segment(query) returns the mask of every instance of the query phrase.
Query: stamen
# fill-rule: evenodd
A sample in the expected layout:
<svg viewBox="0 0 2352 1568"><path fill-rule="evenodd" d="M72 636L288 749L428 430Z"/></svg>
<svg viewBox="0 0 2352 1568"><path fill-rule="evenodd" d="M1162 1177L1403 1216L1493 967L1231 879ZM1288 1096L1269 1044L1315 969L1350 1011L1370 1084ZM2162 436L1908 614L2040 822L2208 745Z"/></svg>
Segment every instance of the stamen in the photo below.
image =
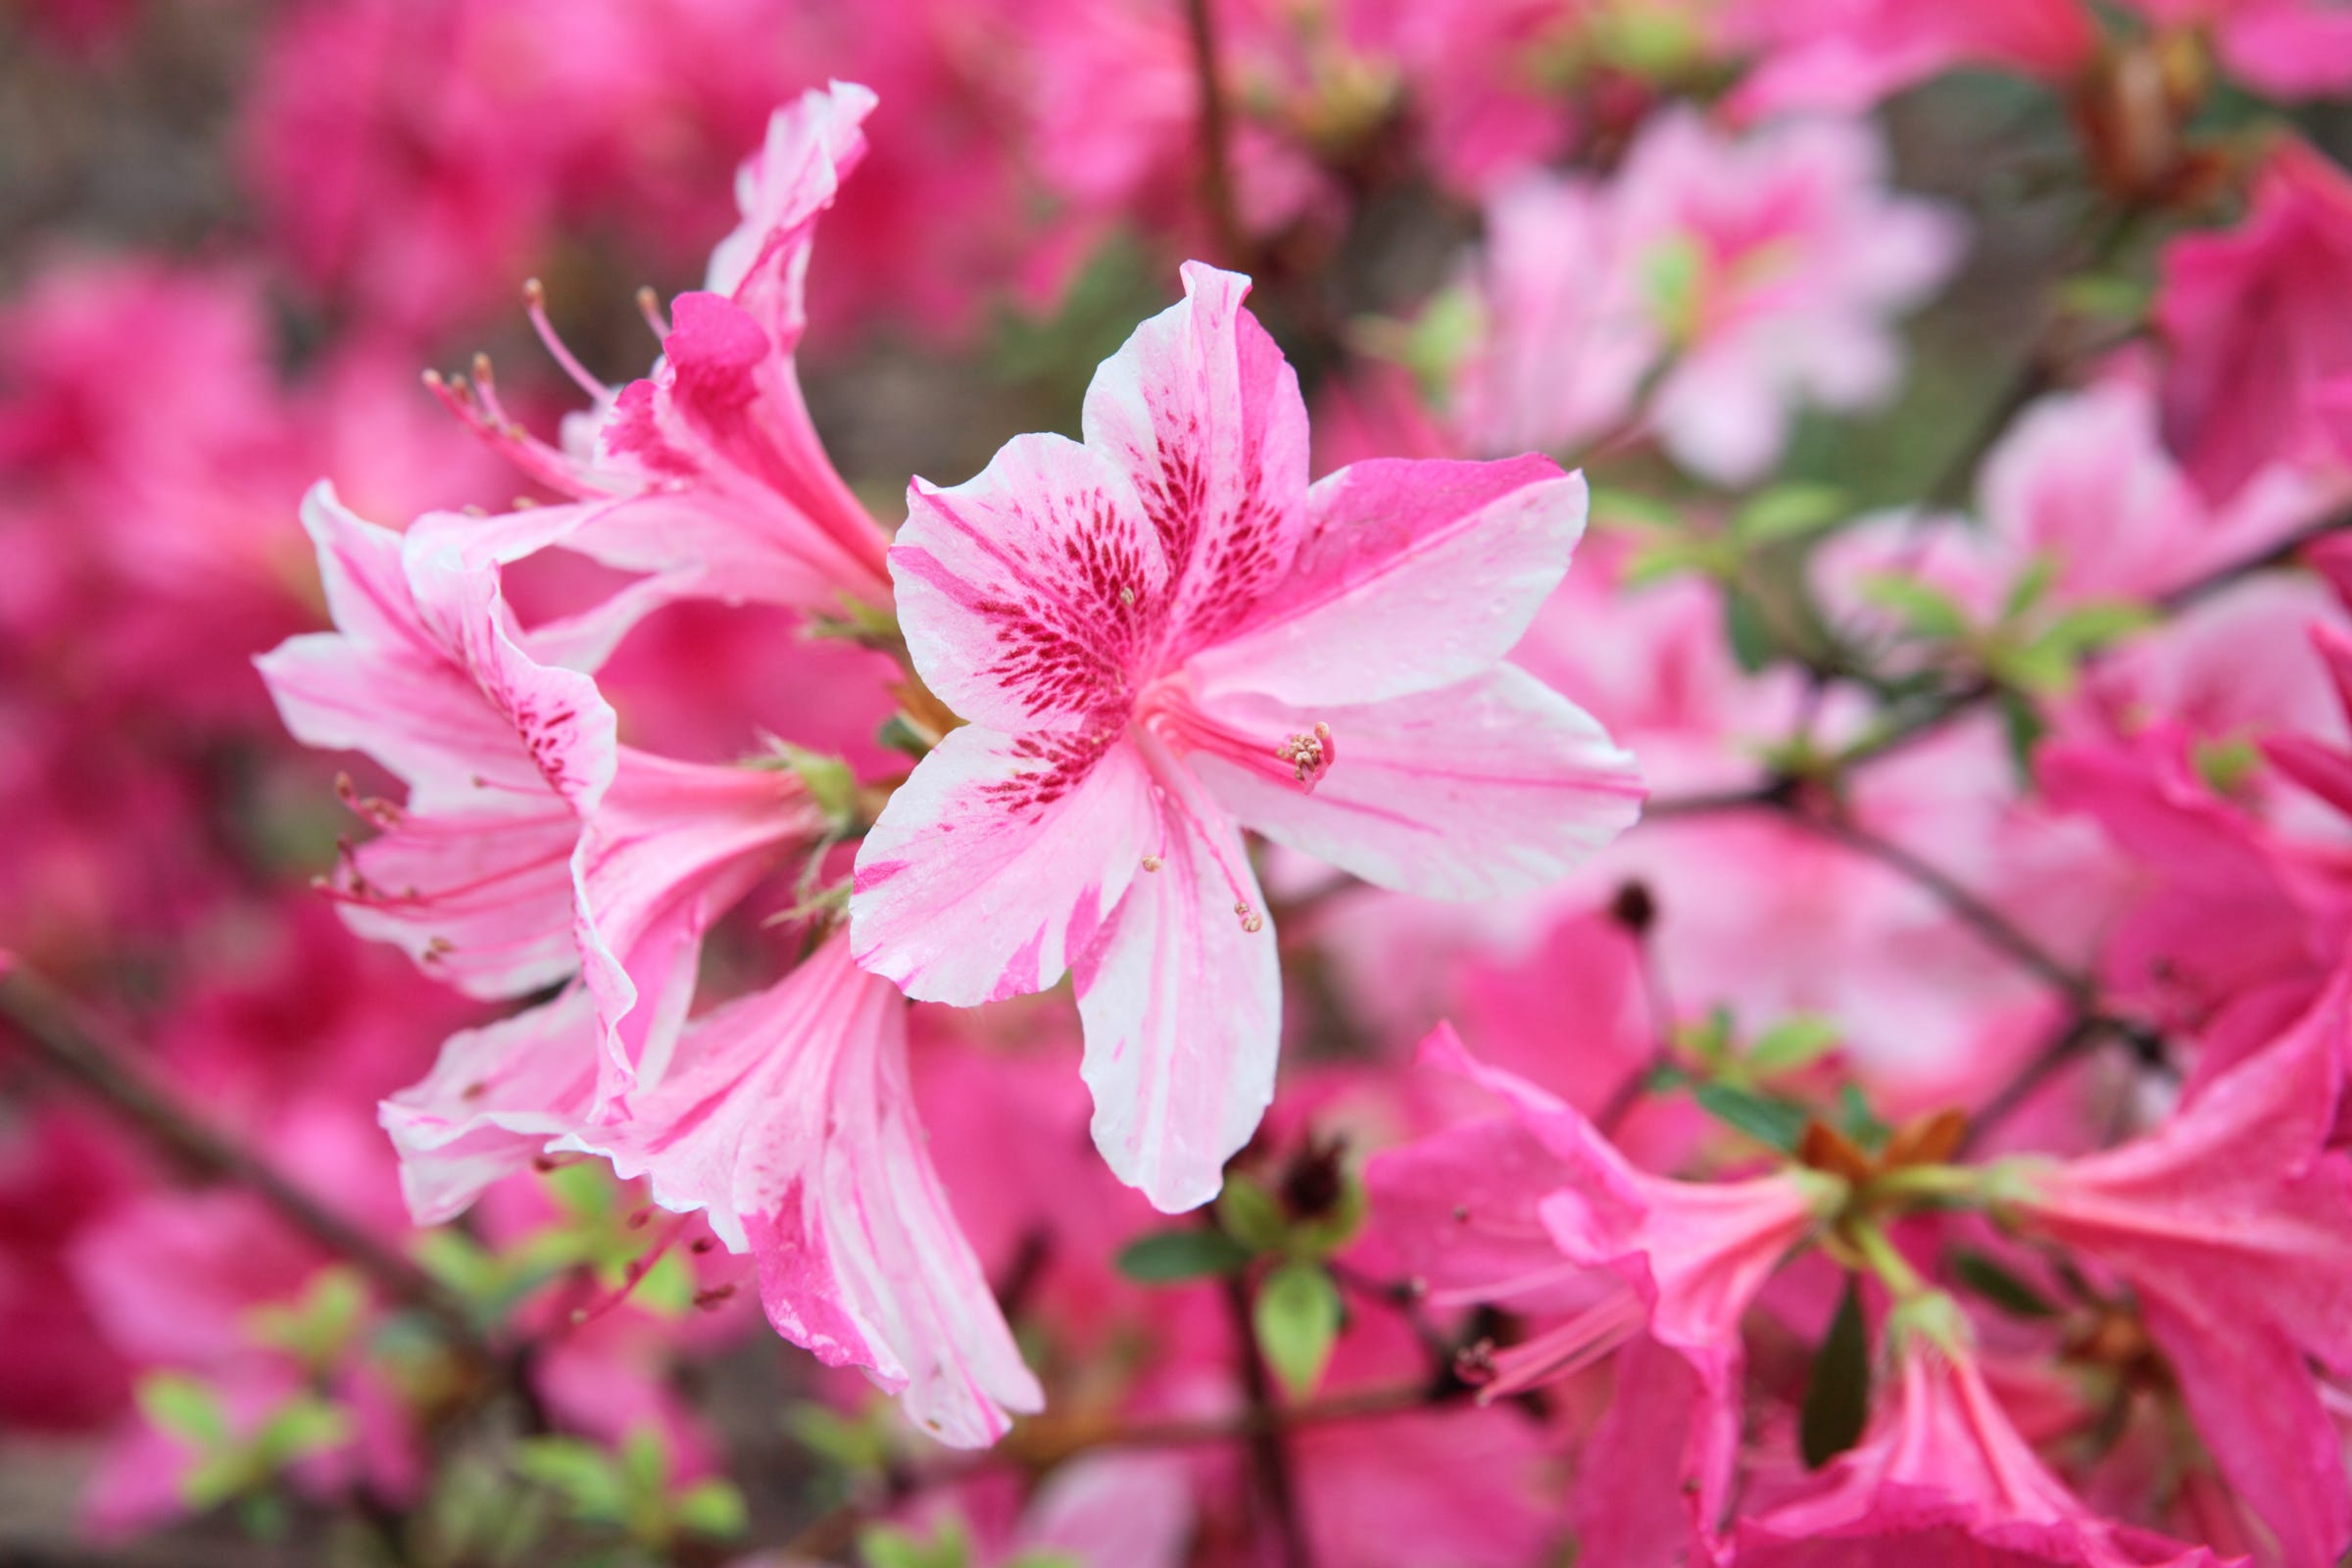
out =
<svg viewBox="0 0 2352 1568"><path fill-rule="evenodd" d="M1142 868L1147 872L1156 872L1161 869L1163 862L1159 857L1154 855L1147 855L1142 858Z"/></svg>
<svg viewBox="0 0 2352 1568"><path fill-rule="evenodd" d="M665 341L672 329L667 317L662 309L658 292L652 286L641 286L635 293L635 302L640 313L651 328L658 342Z"/></svg>
<svg viewBox="0 0 2352 1568"><path fill-rule="evenodd" d="M1264 919L1247 902L1237 901L1234 906L1235 912L1240 919L1244 932L1250 934L1256 934L1264 929Z"/></svg>
<svg viewBox="0 0 2352 1568"><path fill-rule="evenodd" d="M1310 792L1336 760L1336 744L1329 723L1316 721L1310 734L1293 734L1273 752L1276 759L1292 765L1296 781Z"/></svg>
<svg viewBox="0 0 2352 1568"><path fill-rule="evenodd" d="M549 353L571 379L585 391L592 401L600 404L611 396L611 390L589 373L555 331L545 310L545 289L538 278L526 279L523 289L526 311L535 330Z"/></svg>

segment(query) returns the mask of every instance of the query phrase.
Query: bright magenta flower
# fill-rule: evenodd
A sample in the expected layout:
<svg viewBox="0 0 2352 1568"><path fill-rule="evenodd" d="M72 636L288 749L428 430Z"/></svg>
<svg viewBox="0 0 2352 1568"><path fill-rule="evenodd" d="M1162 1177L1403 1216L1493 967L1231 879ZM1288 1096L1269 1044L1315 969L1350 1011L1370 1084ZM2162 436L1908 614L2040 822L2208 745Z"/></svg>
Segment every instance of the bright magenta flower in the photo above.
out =
<svg viewBox="0 0 2352 1568"><path fill-rule="evenodd" d="M888 604L884 536L833 467L816 435L800 389L793 357L806 326L804 284L815 223L865 152L861 124L875 98L863 87L839 82L775 112L762 149L744 164L736 184L743 221L713 250L706 289L678 296L653 374L615 392L588 377L557 340L534 302L533 316L548 346L596 402L591 416L567 428L562 449L531 438L506 411L486 377L475 390L434 383L452 409L539 481L575 499L566 506L522 509L494 518L455 517L419 525L469 562L510 561L558 545L623 570L658 574L671 589L735 602L770 602L819 613Z"/></svg>
<svg viewBox="0 0 2352 1568"><path fill-rule="evenodd" d="M1188 299L1145 324L1098 373L1086 398L1084 444L1046 434L1015 438L977 479L946 491L917 479L891 560L903 626L918 672L970 724L950 734L887 807L858 856L852 923L858 960L920 998L967 1004L1041 989L1075 968L1099 1145L1116 1172L1171 1211L1207 1200L1270 1097L1281 1008L1275 948L1240 826L1396 889L1456 899L1540 887L1633 820L1642 791L1630 761L1583 712L1501 660L1562 574L1584 521L1584 484L1536 457L1491 465L1375 461L1307 485L1307 422L1293 371L1242 303L1249 280L1194 263L1184 269Z"/></svg>
<svg viewBox="0 0 2352 1568"><path fill-rule="evenodd" d="M2217 500L2233 496L2274 463L2341 469L2346 464L2336 395L2352 372L2352 177L2308 145L2287 138L2274 150L2255 182L2250 212L2234 229L2186 233L2166 247L2155 316L2170 351L2163 397L2167 437L2199 486Z"/></svg>
<svg viewBox="0 0 2352 1568"><path fill-rule="evenodd" d="M2116 1149L2057 1164L2020 1164L2012 1206L2032 1228L2105 1267L2133 1290L2151 1336L2170 1361L2183 1397L2225 1477L2277 1537L2288 1563L2331 1563L2352 1539L2352 1488L2347 1488L2340 1436L2313 1368L2352 1373L2352 1161L2328 1150L2343 1077L2349 991L2340 979L2290 1031L2214 1081L2151 1134Z"/></svg>
<svg viewBox="0 0 2352 1568"><path fill-rule="evenodd" d="M1727 1563L1742 1568L1862 1568L1898 1562L1908 1568L2120 1568L2159 1564L2210 1568L2219 1561L2209 1549L2187 1547L2119 1527L2098 1517L2044 1467L1994 1398L1963 1342L1945 1348L1928 1334L1898 1330L1891 1392L1862 1444L1837 1458L1810 1492L1739 1525Z"/></svg>

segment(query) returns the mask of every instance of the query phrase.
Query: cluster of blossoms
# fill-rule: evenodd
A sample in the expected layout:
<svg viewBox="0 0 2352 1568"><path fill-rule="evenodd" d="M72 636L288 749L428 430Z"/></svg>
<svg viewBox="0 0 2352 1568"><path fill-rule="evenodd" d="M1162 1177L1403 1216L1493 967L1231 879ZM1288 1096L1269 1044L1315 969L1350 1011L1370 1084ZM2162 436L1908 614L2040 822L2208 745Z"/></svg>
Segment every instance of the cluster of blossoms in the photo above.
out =
<svg viewBox="0 0 2352 1568"><path fill-rule="evenodd" d="M1498 0L925 1L892 20L814 0L342 0L254 13L265 53L237 133L259 250L200 268L61 256L0 310L0 520L25 564L0 591L0 710L13 721L0 881L0 1067L63 1067L161 1143L45 1091L0 1124L0 1416L13 1427L113 1431L83 1506L110 1537L226 1510L260 1536L337 1519L355 1561L981 1565L1752 1568L2336 1564L2352 1531L2352 181L2325 125L2260 110L2352 90L2348 14L2321 3ZM621 258L703 286L638 298L660 357L617 385L588 368L644 355L555 324L535 280L520 315L577 398L525 371L413 374L539 270L568 311L604 280L585 234L610 222ZM1985 81L2014 77L2080 233L1896 188L1939 135L1980 157ZM2008 385L1906 385L1968 302L2016 276L2045 253ZM25 37L99 63L148 34L136 7L32 6ZM830 1500L765 1494L781 1399ZM933 443L911 482L865 449L945 410L976 438ZM272 307L325 345L282 371ZM906 354L963 368L906 388Z"/></svg>

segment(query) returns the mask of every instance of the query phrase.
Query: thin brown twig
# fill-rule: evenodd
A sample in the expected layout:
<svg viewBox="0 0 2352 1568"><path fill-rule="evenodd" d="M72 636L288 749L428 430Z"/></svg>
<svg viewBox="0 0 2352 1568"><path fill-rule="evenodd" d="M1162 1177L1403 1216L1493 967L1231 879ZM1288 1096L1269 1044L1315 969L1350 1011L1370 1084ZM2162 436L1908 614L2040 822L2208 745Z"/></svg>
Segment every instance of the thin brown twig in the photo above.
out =
<svg viewBox="0 0 2352 1568"><path fill-rule="evenodd" d="M459 1344L487 1357L490 1350L463 1301L412 1261L343 1216L257 1153L242 1147L164 1083L128 1045L119 1041L61 991L21 964L0 971L0 1016L47 1064L111 1106L172 1155L202 1173L235 1183L254 1193L294 1228L364 1272L388 1298L428 1314Z"/></svg>
<svg viewBox="0 0 2352 1568"><path fill-rule="evenodd" d="M1997 949L2064 996L2080 1010L2090 1010L2097 991L2092 982L2058 959L2015 922L1949 875L1897 843L1862 827L1844 815L1791 809L1789 819L1838 844L1891 868L1928 891L1989 945Z"/></svg>
<svg viewBox="0 0 2352 1568"><path fill-rule="evenodd" d="M1227 109L1221 79L1213 0L1187 0L1186 8L1197 84L1202 165L1201 191L1221 259L1229 265L1240 265L1244 259L1244 231L1240 220L1235 191Z"/></svg>
<svg viewBox="0 0 2352 1568"><path fill-rule="evenodd" d="M1278 1409L1265 1364L1257 1347L1248 1287L1240 1277L1231 1277L1222 1282L1229 1319L1236 1338L1235 1351L1245 1396L1245 1433L1253 1478L1279 1543L1283 1568L1314 1568L1315 1559L1297 1494L1282 1412Z"/></svg>

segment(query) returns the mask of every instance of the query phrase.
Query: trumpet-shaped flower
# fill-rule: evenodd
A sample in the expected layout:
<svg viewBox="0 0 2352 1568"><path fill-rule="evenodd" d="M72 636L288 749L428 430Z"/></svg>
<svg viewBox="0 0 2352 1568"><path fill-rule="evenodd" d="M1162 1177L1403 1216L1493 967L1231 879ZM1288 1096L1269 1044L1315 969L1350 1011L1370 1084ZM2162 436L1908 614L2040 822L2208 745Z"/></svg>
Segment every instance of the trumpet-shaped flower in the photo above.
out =
<svg viewBox="0 0 2352 1568"><path fill-rule="evenodd" d="M876 100L862 87L837 82L774 112L763 146L740 170L736 189L743 221L713 251L705 288L676 298L654 372L616 392L591 379L556 339L533 296L533 316L547 344L595 401L593 415L568 428L564 449L533 439L507 414L483 365L473 385L432 382L452 410L542 482L574 499L565 506L522 509L494 518L446 518L423 526L470 562L511 561L558 545L624 570L653 573L672 591L780 604L816 613L888 603L884 535L835 471L815 433L798 380L793 357L806 325L804 284L815 224L866 149L860 123Z"/></svg>
<svg viewBox="0 0 2352 1568"><path fill-rule="evenodd" d="M2352 983L2339 979L2285 1035L2218 1077L2155 1131L2132 1143L2065 1163L2021 1168L2013 1203L2032 1228L2095 1260L2129 1285L2223 1474L2274 1533L2289 1562L2332 1562L2352 1540L2352 1496L2341 1460L2341 1441L2311 1366L2352 1372L2352 1161L2327 1150L2340 1092Z"/></svg>
<svg viewBox="0 0 2352 1568"><path fill-rule="evenodd" d="M1042 1409L1043 1394L1028 1372L934 1171L906 1075L906 1004L894 988L852 964L847 938L836 936L776 986L714 1010L687 1026L664 1080L634 1098L627 1123L582 1128L559 1146L608 1156L623 1179L647 1177L656 1201L675 1211L704 1210L714 1235L733 1251L756 1253L763 1304L779 1332L832 1365L857 1365L904 1400L910 1414L941 1441L967 1446L993 1443L1009 1425L1007 1412Z"/></svg>
<svg viewBox="0 0 2352 1568"><path fill-rule="evenodd" d="M890 562L910 656L929 688L964 718L886 808L859 854L851 917L858 960L920 998L965 1004L1041 989L1075 969L1098 1143L1115 1171L1168 1210L1205 1201L1270 1098L1281 1009L1275 945L1240 827L1401 891L1463 899L1526 890L1553 879L1634 818L1641 791L1630 761L1587 715L1501 660L1562 575L1584 520L1585 486L1541 458L1488 465L1372 461L1307 485L1307 422L1294 372L1243 304L1249 280L1194 263L1184 269L1187 300L1148 322L1098 372L1084 402L1084 443L1045 434L1016 437L975 480L948 490L917 480Z"/></svg>
<svg viewBox="0 0 2352 1568"><path fill-rule="evenodd" d="M322 485L305 507L337 630L293 638L260 662L289 730L313 746L365 751L410 785L407 804L353 800L380 835L347 852L330 891L359 934L400 945L428 969L475 997L520 996L583 971L607 1047L600 1099L623 1092L650 1059L655 1069L686 1009L702 932L787 847L822 832L821 815L793 774L675 762L617 745L614 715L579 663L592 666L650 599L625 593L584 617L522 632L502 600L495 568L470 569L416 534L407 539L351 515Z"/></svg>
<svg viewBox="0 0 2352 1568"><path fill-rule="evenodd" d="M1900 1333L1889 1396L1861 1444L1838 1458L1807 1493L1740 1525L1730 1562L1740 1568L1854 1568L1897 1562L1931 1568L2215 1568L2215 1554L2128 1530L2098 1517L2041 1463L1996 1401L1964 1345L1942 1346L1925 1333Z"/></svg>

